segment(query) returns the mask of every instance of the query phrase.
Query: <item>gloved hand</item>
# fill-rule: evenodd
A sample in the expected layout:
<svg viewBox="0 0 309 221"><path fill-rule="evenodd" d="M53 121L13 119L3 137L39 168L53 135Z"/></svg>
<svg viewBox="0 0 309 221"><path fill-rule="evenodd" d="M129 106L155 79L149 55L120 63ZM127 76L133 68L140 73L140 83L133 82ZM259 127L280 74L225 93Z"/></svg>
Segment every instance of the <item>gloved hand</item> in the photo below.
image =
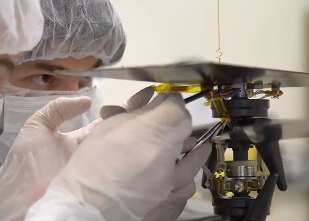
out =
<svg viewBox="0 0 309 221"><path fill-rule="evenodd" d="M3 166L0 170L0 206L1 221L18 221L23 219L29 207L40 198L42 197L51 181L54 179L65 166L72 155L79 145L101 119L98 119L88 126L76 131L68 133L60 133L56 130L61 124L87 111L91 105L91 100L85 96L80 98L60 98L50 103L30 118L26 123L11 149ZM152 89L146 88L129 99L126 106L129 106L133 110L148 103L154 92ZM106 115L102 115L105 119L118 113L117 109L111 108Z"/></svg>
<svg viewBox="0 0 309 221"><path fill-rule="evenodd" d="M186 205L187 201L193 196L196 190L195 187L194 178L197 174L200 168L204 165L210 154L212 149L211 144L205 143L203 146L190 153L183 159L177 164L176 169L175 175L174 190L170 193L168 197L165 201L161 203L148 213L144 219L144 221L173 221L177 220ZM128 112L138 108L142 108L150 99L153 94L153 88L144 89L144 93L138 93L133 96L128 102L121 107L117 106L103 106L100 113L102 118L105 119L113 115ZM183 145L183 153L189 152L196 144L197 140L192 137L186 140Z"/></svg>
<svg viewBox="0 0 309 221"><path fill-rule="evenodd" d="M100 120L94 122L88 126L76 131L62 134L57 131L57 128L63 123L87 111L91 105L91 100L85 96L78 98L59 98L51 102L41 110L37 112L31 117L26 122L20 133L16 139L9 152L4 164L0 170L0 208L1 220L6 221L22 221L29 207L40 198L42 197L51 181L57 176L67 163L73 153L84 138L89 134L92 129Z"/></svg>
<svg viewBox="0 0 309 221"><path fill-rule="evenodd" d="M81 145L65 168L51 184L43 198L38 201L28 212L26 221L47 220L87 220L96 221L143 220L147 213L166 200L173 191L186 186L191 180L191 175L178 182L176 174L184 169L185 162L176 166L175 161L183 150L183 143L188 137L192 131L191 118L185 107L181 95L177 93L162 93L143 109L130 113L124 113L110 118L97 126ZM207 155L208 151L200 151L206 148L198 148L199 152L194 151L191 156L203 154ZM192 175L196 171L190 171Z"/></svg>
<svg viewBox="0 0 309 221"><path fill-rule="evenodd" d="M143 221L176 221L181 214L184 209L186 205L188 200L193 196L196 190L195 186L194 179L198 172L207 160L210 154L212 149L211 144L206 143L191 152L184 158L180 160L176 166L174 185L174 190L169 194L168 198L157 206L147 214ZM192 138L187 140L184 145L184 152L188 152L195 146L196 142L196 138Z"/></svg>

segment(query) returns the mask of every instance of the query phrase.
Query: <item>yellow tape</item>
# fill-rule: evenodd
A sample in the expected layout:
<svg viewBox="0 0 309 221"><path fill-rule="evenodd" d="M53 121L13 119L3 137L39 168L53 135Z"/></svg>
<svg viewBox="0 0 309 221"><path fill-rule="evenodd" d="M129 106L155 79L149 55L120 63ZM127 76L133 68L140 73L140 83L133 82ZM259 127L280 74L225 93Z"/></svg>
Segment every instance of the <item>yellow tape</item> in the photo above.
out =
<svg viewBox="0 0 309 221"><path fill-rule="evenodd" d="M202 82L202 80L198 80L194 79L196 80L192 79L194 80L187 79L186 82L189 84L196 85L200 85ZM159 77L155 79L155 82L158 82L166 84L173 84L169 81L164 80L160 77ZM174 84L178 82L173 81ZM178 83L181 84L181 82Z"/></svg>
<svg viewBox="0 0 309 221"><path fill-rule="evenodd" d="M156 92L160 92L169 91L174 92L191 93L195 93L200 92L204 90L208 90L211 89L211 88L203 86L195 86L189 85L191 86L175 85L165 83L157 86L152 86Z"/></svg>
<svg viewBox="0 0 309 221"><path fill-rule="evenodd" d="M278 97L283 95L283 92L281 91L265 91L265 94L270 96L274 96Z"/></svg>
<svg viewBox="0 0 309 221"><path fill-rule="evenodd" d="M218 98L213 98L205 103L204 104L204 105L209 106L210 104L210 102L212 102L217 112L220 113L221 116L223 116L221 119L222 123L224 123L225 124L230 122L230 119L229 114L226 108L224 103L224 99L220 97L216 97Z"/></svg>

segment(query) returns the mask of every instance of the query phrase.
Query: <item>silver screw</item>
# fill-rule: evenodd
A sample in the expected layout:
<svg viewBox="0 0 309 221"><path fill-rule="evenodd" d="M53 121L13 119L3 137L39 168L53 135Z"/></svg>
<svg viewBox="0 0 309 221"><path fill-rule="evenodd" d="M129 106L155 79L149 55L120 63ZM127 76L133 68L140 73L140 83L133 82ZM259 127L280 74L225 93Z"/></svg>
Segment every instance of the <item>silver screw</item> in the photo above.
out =
<svg viewBox="0 0 309 221"><path fill-rule="evenodd" d="M244 186L243 183L239 182L238 181L235 185L235 190L238 192L242 192L244 190Z"/></svg>

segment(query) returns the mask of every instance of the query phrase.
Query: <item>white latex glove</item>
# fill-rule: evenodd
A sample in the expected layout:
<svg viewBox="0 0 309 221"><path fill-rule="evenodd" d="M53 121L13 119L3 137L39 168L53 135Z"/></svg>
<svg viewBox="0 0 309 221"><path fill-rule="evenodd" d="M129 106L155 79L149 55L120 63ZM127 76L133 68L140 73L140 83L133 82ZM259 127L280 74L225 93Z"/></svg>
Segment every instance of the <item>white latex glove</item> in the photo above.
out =
<svg viewBox="0 0 309 221"><path fill-rule="evenodd" d="M22 220L30 206L40 198L42 197L50 183L66 165L71 156L85 137L89 134L94 126L102 120L99 119L88 126L76 131L68 133L60 133L56 130L61 124L87 111L91 105L91 100L85 96L80 98L60 98L50 103L30 118L26 123L18 137L13 145L3 166L0 170L0 198L3 199L0 203L0 207L1 221L16 221ZM153 95L154 90L149 87L132 96L126 104L133 110L147 104ZM105 119L119 113L119 109L110 108L107 113L102 113Z"/></svg>
<svg viewBox="0 0 309 221"><path fill-rule="evenodd" d="M87 97L81 97L79 98L59 98L51 102L41 110L37 112L26 121L25 125L16 139L9 152L4 164L0 170L0 211L1 221L21 221L25 216L27 211L32 204L42 197L51 181L57 176L67 163L73 153L84 138L88 135L91 130L100 120L94 122L88 126L76 131L68 133L60 133L56 130L61 124L87 111L91 105L91 100Z"/></svg>
<svg viewBox="0 0 309 221"><path fill-rule="evenodd" d="M116 115L119 114L123 113L132 112L136 110L144 107L150 101L153 96L155 92L154 88L152 87L146 87L135 94L124 104L121 106L113 106L111 105L103 106L100 111L100 115L102 119L106 119Z"/></svg>
<svg viewBox="0 0 309 221"><path fill-rule="evenodd" d="M183 183L175 181L175 172L179 171L183 164L175 165L176 160L183 150L183 143L188 137L192 131L191 118L186 109L181 95L177 93L162 93L149 104L141 110L130 113L124 113L110 118L103 123L98 124L91 134L83 142L66 167L52 183L43 198L38 201L28 212L26 221L58 221L71 220L96 221L143 220L147 213L166 200L175 189L175 182L182 188L187 182L187 178ZM189 184L192 176L188 176Z"/></svg>
<svg viewBox="0 0 309 221"><path fill-rule="evenodd" d="M177 164L175 172L174 190L170 194L166 200L156 207L146 215L144 221L176 221L181 214L184 209L186 205L188 200L193 196L196 190L195 186L194 179L198 172L201 168L206 162L211 152L212 148L211 144L207 143L199 147L191 152ZM192 138L187 140L184 145L184 152L188 152L195 146L196 142L196 138Z"/></svg>
<svg viewBox="0 0 309 221"><path fill-rule="evenodd" d="M194 178L197 174L200 169L206 162L210 154L212 149L211 144L206 143L201 147L190 153L183 159L178 163L176 167L174 189L170 194L167 199L148 213L144 219L144 221L174 221L178 219L184 208L187 202L194 194L196 190L195 187ZM142 107L150 100L150 96L152 88L147 88L147 94L145 88L143 93L138 93L133 96L123 107L115 106L103 106L101 110L101 116L103 119L107 118L111 115L113 115L126 112L130 112L138 107ZM194 137L189 138L184 142L183 153L188 152L196 145L197 141Z"/></svg>
<svg viewBox="0 0 309 221"><path fill-rule="evenodd" d="M42 36L44 24L44 20L40 5L40 0L2 0L0 3L0 54L18 54L19 52L31 50L40 40Z"/></svg>

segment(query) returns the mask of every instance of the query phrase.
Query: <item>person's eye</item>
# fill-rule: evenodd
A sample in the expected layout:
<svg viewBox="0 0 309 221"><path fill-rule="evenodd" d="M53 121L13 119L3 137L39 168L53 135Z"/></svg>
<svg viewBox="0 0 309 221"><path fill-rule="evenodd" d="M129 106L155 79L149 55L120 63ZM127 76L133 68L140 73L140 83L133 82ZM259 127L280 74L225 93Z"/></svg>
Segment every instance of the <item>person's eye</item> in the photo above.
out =
<svg viewBox="0 0 309 221"><path fill-rule="evenodd" d="M42 85L51 84L54 82L54 77L52 75L44 74L40 74L42 75L38 75L33 78L33 81L38 84Z"/></svg>

